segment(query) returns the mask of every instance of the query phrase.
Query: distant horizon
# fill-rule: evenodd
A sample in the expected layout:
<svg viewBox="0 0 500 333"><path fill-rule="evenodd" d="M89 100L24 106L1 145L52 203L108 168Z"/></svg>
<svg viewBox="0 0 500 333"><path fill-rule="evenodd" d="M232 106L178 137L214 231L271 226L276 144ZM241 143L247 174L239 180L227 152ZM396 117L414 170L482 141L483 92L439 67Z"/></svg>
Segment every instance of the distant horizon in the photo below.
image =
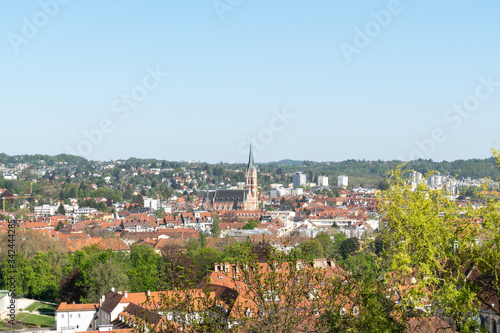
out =
<svg viewBox="0 0 500 333"><path fill-rule="evenodd" d="M247 164L249 161L233 162L225 161L213 162L197 160L185 160L165 159L153 157L143 157L131 156L127 158L115 158L104 160L94 159L96 160L89 159L85 157L66 153L52 154L37 153L31 154L8 154L4 152L0 152L0 154L5 154L10 157L23 156L35 156L37 155L55 157L55 156L66 155L83 158L89 161L96 162L126 161L130 159L147 160L166 161L170 162L193 163L221 164ZM395 159L391 160L375 159L353 159L353 158L341 160L312 160L300 159L284 158L279 160L265 161L260 161L255 157L255 164L264 164L279 163L284 161L297 162L331 163L339 163L352 160L356 161L377 162L400 162L404 163L417 161L418 160L404 161ZM438 161L430 159L421 159L424 160L429 160L434 163L448 162L449 163L457 161L478 160L487 160L495 157L491 156L490 157L480 158L478 157L464 158L452 160L444 160Z"/></svg>

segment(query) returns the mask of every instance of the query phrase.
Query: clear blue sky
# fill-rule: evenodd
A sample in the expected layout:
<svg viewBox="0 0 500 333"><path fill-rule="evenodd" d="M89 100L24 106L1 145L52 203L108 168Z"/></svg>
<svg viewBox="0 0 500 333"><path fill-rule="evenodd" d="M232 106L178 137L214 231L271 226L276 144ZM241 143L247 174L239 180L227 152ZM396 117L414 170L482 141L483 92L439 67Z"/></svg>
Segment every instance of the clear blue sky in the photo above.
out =
<svg viewBox="0 0 500 333"><path fill-rule="evenodd" d="M500 1L377 1L221 0L191 1L169 0L133 1L59 0L24 1L4 0L0 12L0 97L2 138L0 151L9 154L53 154L74 152L90 159L105 160L134 157L180 160L246 162L249 137L254 137L256 162L274 161L287 158L300 160L337 161L348 159L385 160L420 157L443 160L490 157L489 149L500 136ZM169 74L156 80L147 75L158 69ZM134 92L137 100L128 106L122 98ZM291 115L283 121L276 116L277 112ZM89 140L84 131L92 134Z"/></svg>

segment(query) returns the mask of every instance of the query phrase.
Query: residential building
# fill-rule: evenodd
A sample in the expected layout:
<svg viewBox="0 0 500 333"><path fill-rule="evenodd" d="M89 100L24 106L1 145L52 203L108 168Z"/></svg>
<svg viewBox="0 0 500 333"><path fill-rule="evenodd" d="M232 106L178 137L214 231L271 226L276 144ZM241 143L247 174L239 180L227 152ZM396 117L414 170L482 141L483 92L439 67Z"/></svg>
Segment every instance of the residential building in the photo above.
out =
<svg viewBox="0 0 500 333"><path fill-rule="evenodd" d="M326 187L330 184L328 184L329 180L327 176L319 176L318 179L318 187Z"/></svg>
<svg viewBox="0 0 500 333"><path fill-rule="evenodd" d="M296 172L293 176L293 186L296 187L304 186L306 183L306 175L301 172Z"/></svg>
<svg viewBox="0 0 500 333"><path fill-rule="evenodd" d="M85 207L83 207L76 210L75 211L75 215L80 216L85 215L94 214L98 212L97 209L93 208Z"/></svg>
<svg viewBox="0 0 500 333"><path fill-rule="evenodd" d="M348 176L343 175L339 175L338 178L338 186L341 187L348 187Z"/></svg>
<svg viewBox="0 0 500 333"><path fill-rule="evenodd" d="M415 187L422 182L423 177L422 173L416 171L412 171L412 172L410 175L411 184L414 188Z"/></svg>
<svg viewBox="0 0 500 333"><path fill-rule="evenodd" d="M158 199L146 198L144 200L144 207L146 207L153 208L155 211L161 208L161 200Z"/></svg>
<svg viewBox="0 0 500 333"><path fill-rule="evenodd" d="M46 204L45 205L39 206L34 208L35 216L45 216L43 217L51 216L55 215L56 210L57 212L57 207Z"/></svg>
<svg viewBox="0 0 500 333"><path fill-rule="evenodd" d="M59 305L55 311L56 331L60 333L63 329L72 327L76 328L76 331L83 331L92 330L97 328L97 320L96 315L97 309L99 304L68 304L64 302Z"/></svg>

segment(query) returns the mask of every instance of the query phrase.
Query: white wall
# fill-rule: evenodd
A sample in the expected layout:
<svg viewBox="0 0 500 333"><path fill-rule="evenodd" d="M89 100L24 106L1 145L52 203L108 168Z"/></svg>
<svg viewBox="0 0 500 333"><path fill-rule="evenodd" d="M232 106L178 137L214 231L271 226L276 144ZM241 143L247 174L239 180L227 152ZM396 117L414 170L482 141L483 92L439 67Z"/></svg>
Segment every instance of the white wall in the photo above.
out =
<svg viewBox="0 0 500 333"><path fill-rule="evenodd" d="M56 317L55 315L56 323L56 330L60 333L62 327L68 327L72 326L77 328L77 331L84 331L88 330L91 324L93 319L96 312L93 310L87 310L85 311L60 311L56 312Z"/></svg>

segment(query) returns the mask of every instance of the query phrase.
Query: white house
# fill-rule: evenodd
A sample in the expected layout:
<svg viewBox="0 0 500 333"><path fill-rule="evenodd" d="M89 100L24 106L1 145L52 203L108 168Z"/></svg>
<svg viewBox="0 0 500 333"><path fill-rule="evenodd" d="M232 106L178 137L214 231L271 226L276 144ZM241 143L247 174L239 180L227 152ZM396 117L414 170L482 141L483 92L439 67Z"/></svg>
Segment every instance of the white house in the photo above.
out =
<svg viewBox="0 0 500 333"><path fill-rule="evenodd" d="M97 327L96 316L99 304L69 304L62 302L55 311L56 331L61 332L69 328L76 328L76 331L81 331L92 330Z"/></svg>

